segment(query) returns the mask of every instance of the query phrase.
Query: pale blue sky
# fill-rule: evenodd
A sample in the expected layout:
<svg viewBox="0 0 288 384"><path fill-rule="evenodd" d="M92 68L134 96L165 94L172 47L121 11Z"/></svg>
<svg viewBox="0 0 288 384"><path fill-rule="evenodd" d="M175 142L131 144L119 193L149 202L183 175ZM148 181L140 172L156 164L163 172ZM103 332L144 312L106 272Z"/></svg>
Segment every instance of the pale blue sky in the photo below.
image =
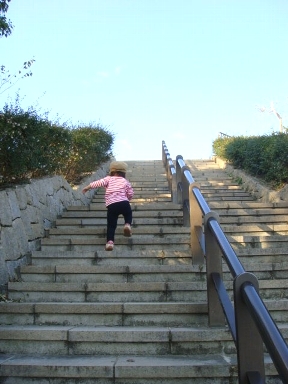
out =
<svg viewBox="0 0 288 384"><path fill-rule="evenodd" d="M268 111L272 100L287 127L288 84L286 52L288 36L288 0L81 0L11 0L7 16L15 27L11 36L0 40L0 64L4 64L12 72L20 67L23 62L34 57L36 61L32 67L33 76L20 81L12 88L0 96L1 109L10 96L14 100L19 89L23 107L38 104L37 110L50 111L49 119L54 120L59 114L61 122L96 122L108 127L115 135L114 153L118 160L161 159L161 144L164 139L173 159L180 154L187 159L209 158L212 154L212 143L220 131L230 135L250 135L268 134L279 129L279 119ZM266 107L266 111L261 113L257 107Z"/></svg>

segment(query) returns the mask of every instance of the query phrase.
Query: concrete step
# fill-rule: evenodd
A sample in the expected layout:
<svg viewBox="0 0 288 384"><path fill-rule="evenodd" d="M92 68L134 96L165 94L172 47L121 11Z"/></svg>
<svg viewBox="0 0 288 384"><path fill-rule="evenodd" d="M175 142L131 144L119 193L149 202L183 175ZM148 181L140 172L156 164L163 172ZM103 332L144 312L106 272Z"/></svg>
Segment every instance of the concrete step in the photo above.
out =
<svg viewBox="0 0 288 384"><path fill-rule="evenodd" d="M68 282L66 283L80 282L150 282L195 281L206 281L206 270L205 265L185 265L181 264L167 265L115 265L56 265L50 264L48 265L36 265L22 266L20 269L19 280L25 282ZM252 263L248 263L245 269L249 272L256 274L259 280L283 279L288 277L288 262L269 262L265 263L257 262ZM230 272L227 265L223 263L223 281L231 279Z"/></svg>
<svg viewBox="0 0 288 384"><path fill-rule="evenodd" d="M239 231L243 231L240 227L245 228L243 225L253 224L262 225L261 228L265 231L265 225L275 225L274 229L283 231L287 225L287 212L288 206L287 202L279 203L273 203L237 202L222 203L213 201L215 202L210 203L210 208L220 216L220 223L224 229L226 224L233 224L239 227ZM276 224L283 224L282 228L276 226Z"/></svg>
<svg viewBox="0 0 288 384"><path fill-rule="evenodd" d="M239 225L235 224L227 224L221 225L222 229L226 235L230 235L237 234L239 235L244 234L252 236L256 235L268 236L275 235L286 236L288 232L288 228L287 224L283 224L281 223L277 224L273 223L252 223L248 224L243 224Z"/></svg>
<svg viewBox="0 0 288 384"><path fill-rule="evenodd" d="M205 354L209 355L220 354L224 350L227 355L235 353L235 347L230 332L225 328L193 327L172 327L112 326L108 327L100 326L96 327L82 326L62 326L13 325L0 327L0 354L34 354L36 350L38 355L48 355L52 354L65 355L125 355L141 356L146 355L154 356L159 355L188 355L193 356ZM283 331L287 330L284 325L280 325ZM201 346L198 345L201 339Z"/></svg>
<svg viewBox="0 0 288 384"><path fill-rule="evenodd" d="M155 250L165 249L167 247L172 247L173 250L188 251L190 247L190 240L188 234L177 233L177 231L165 232L164 229L160 232L145 234L142 229L142 234L133 233L133 237L127 238L116 233L115 244L120 250L134 250L147 248L153 244ZM96 238L92 233L85 233L85 231L76 231L64 234L64 230L62 236L54 234L47 238L41 240L41 250L53 250L62 251L71 250L78 251L83 250L90 251L104 249L106 241L105 232L103 229L102 234L98 233ZM265 248L269 247L280 248L287 247L288 243L286 235L286 231L275 234L273 231L264 233L253 231L249 232L234 231L226 234L227 238L234 249L244 248Z"/></svg>
<svg viewBox="0 0 288 384"><path fill-rule="evenodd" d="M262 224L268 223L266 224L282 224L287 225L285 221L285 217L281 215L276 216L278 215L259 216L255 215L256 216L248 216L242 215L244 216L220 216L220 220L219 221L221 225L228 224L240 225L252 223L251 224L255 223Z"/></svg>
<svg viewBox="0 0 288 384"><path fill-rule="evenodd" d="M236 183L229 183L219 182L205 181L201 183L201 192L204 191L208 191L206 192L213 191L213 192L217 191L216 193L223 191L225 192L228 191L242 191L243 193L243 188Z"/></svg>
<svg viewBox="0 0 288 384"><path fill-rule="evenodd" d="M144 215L148 211L158 212L166 211L170 212L173 211L177 211L182 212L182 205L173 203L171 201L164 203L153 203L147 202L144 204L137 204L132 201L131 203L131 207L133 211L138 213L143 211ZM106 208L104 204L104 200L100 202L96 202L94 198L92 202L89 206L71 206L67 207L66 212L83 212L92 211L101 211L106 212ZM64 211L64 217L66 214Z"/></svg>
<svg viewBox="0 0 288 384"><path fill-rule="evenodd" d="M212 201L213 199L218 200L221 198L221 200L225 200L226 197L237 197L239 201L239 199L243 200L243 198L249 198L249 200L254 201L255 199L248 193L240 189L228 189L220 188L222 189L215 188L211 189L211 188L204 189L206 188L201 188L201 192L205 199L211 198Z"/></svg>
<svg viewBox="0 0 288 384"><path fill-rule="evenodd" d="M244 195L244 194L240 196L236 193L228 194L228 192L225 196L225 194L213 195L207 195L203 194L208 205L212 202L217 201L239 201L240 199L243 201L251 201L255 200L249 195Z"/></svg>
<svg viewBox="0 0 288 384"><path fill-rule="evenodd" d="M76 283L55 282L51 283L37 282L8 282L9 299L14 301L29 302L53 301L58 302L123 302L127 301L138 302L168 302L179 301L184 302L197 301L206 302L207 298L206 293L206 281L180 282L162 282L155 281L153 282L136 282L102 283L84 282ZM288 298L288 279L268 279L259 280L259 286L262 299L277 299ZM226 287L227 291L232 292L233 288L232 281L226 281Z"/></svg>
<svg viewBox="0 0 288 384"><path fill-rule="evenodd" d="M187 356L132 356L128 354L127 356L75 356L67 355L61 356L53 355L46 361L37 356L27 357L19 355L9 356L5 355L1 357L0 375L5 377L5 384L31 384L33 379L37 380L37 384L46 384L49 376L49 384L55 384L80 383L79 377L85 378L85 384L106 384L110 383L127 384L131 383L152 384L157 384L164 382L167 384L187 384L192 380L199 383L201 376L207 383L213 381L214 384L237 384L237 374L236 361L232 358L229 362L220 354L213 357L201 355L195 357ZM267 357L267 363L268 375L273 373L273 368L270 360Z"/></svg>
<svg viewBox="0 0 288 384"><path fill-rule="evenodd" d="M120 303L106 302L81 303L75 302L70 303L64 302L34 302L30 303L20 302L0 302L0 321L1 325L36 325L91 326L150 326L183 327L208 326L207 307L207 302L184 302L167 302L163 303L131 302ZM264 302L274 320L278 323L288 323L288 298L276 299L264 299Z"/></svg>
<svg viewBox="0 0 288 384"><path fill-rule="evenodd" d="M162 382L166 384L187 384L192 382L199 383L228 384L238 384L236 361L234 357L227 359L222 353L214 356L199 355L195 356L138 356L129 355L123 356L76 356L66 355L62 356L52 355L46 360L38 356L27 357L19 355L5 355L0 358L0 375L5 377L5 384L31 384L33 379L37 380L37 384L47 384L47 376L50 384L80 384L79 377L85 378L85 384L106 384L110 383L123 384L139 383L144 384L158 384ZM276 372L269 357L265 357L265 373L270 383L281 383L278 381L271 381Z"/></svg>
<svg viewBox="0 0 288 384"><path fill-rule="evenodd" d="M87 326L154 326L177 327L208 326L207 305L205 302L185 302L184 305L180 302L149 302L129 302L121 303L115 302L85 303L71 302L73 303L61 302L34 302L30 303L18 302L9 302L11 303L0 302L0 323L3 325L38 325ZM277 306L274 311L282 322L286 321L284 309L286 308L284 303L280 306L281 301L277 301Z"/></svg>
<svg viewBox="0 0 288 384"><path fill-rule="evenodd" d="M159 181L165 181L167 182L166 174L163 167L160 166L157 170L156 168L152 173L151 171L145 172L145 169L137 168L139 169L134 169L129 173L127 173L127 179L132 183L136 181L138 181L142 183L152 182L156 183Z"/></svg>
<svg viewBox="0 0 288 384"><path fill-rule="evenodd" d="M133 180L129 179L131 185L133 186L134 192L136 194L141 190L153 193L153 191L162 191L169 192L169 188L166 176L159 179L158 177L158 179L154 177L149 180L148 179L144 181L143 178L138 180ZM104 196L105 192L105 188L101 187L94 189L96 195L95 196L96 199L98 195L100 196ZM141 176L146 178L145 176Z"/></svg>
<svg viewBox="0 0 288 384"><path fill-rule="evenodd" d="M244 258L238 257L247 272L250 272L255 274L259 280L287 279L288 277L288 266L287 262L275 262L277 261L269 262L265 262L261 257L261 261L257 262L255 261L251 262L251 260L247 261L242 259ZM222 270L226 271L227 267ZM225 277L225 271L224 273L224 279Z"/></svg>
<svg viewBox="0 0 288 384"><path fill-rule="evenodd" d="M163 237L168 236L175 236L175 242L177 242L178 236L186 235L188 238L190 234L190 228L186 227L166 225L153 225L155 226L147 225L137 225L136 227L132 225L132 233L133 237L148 236L152 236L156 237L159 236ZM98 236L102 238L106 233L106 229L105 225L104 228L99 225L94 227L85 227L87 226L79 227L75 226L66 227L52 228L47 231L47 237L52 238L57 238L61 236L61 238L73 238L78 237L85 238ZM122 235L123 237L123 228L124 228L123 224L117 227L115 234L119 236Z"/></svg>
<svg viewBox="0 0 288 384"><path fill-rule="evenodd" d="M256 218L264 217L275 216L279 216L283 218L283 222L286 214L286 224L287 222L287 208L274 208L261 209L261 207L257 207L259 208L251 209L246 208L238 209L231 209L227 210L213 209L213 211L218 213L220 216L231 217L258 217Z"/></svg>
<svg viewBox="0 0 288 384"><path fill-rule="evenodd" d="M229 189L235 189L240 190L238 189L243 189L237 182L233 182L233 180L225 178L221 181L221 180L212 181L214 180L202 180L200 184L200 188L202 191L202 187L204 189L208 188L208 187L212 189L217 188L222 189L220 188Z"/></svg>
<svg viewBox="0 0 288 384"><path fill-rule="evenodd" d="M157 210L146 210L140 211L137 209L133 211L133 219L142 218L162 218L169 217L169 218L173 217L178 218L182 218L183 214L181 211L171 209L169 210L164 210L160 208ZM82 219L101 217L106 217L106 211L102 211L94 210L85 211L81 210L77 211L73 210L75 211L71 211L63 212L62 217L63 218L84 218Z"/></svg>
<svg viewBox="0 0 288 384"><path fill-rule="evenodd" d="M225 183L225 185L229 184L235 185L236 183L231 182L231 179L227 174L218 172L220 173L216 174L202 173L196 173L192 174L193 177L196 182L200 184L200 189L203 183L204 187L206 183L211 183L212 186L216 186L220 183Z"/></svg>
<svg viewBox="0 0 288 384"><path fill-rule="evenodd" d="M115 238L115 246L120 250L143 250L152 245L154 250L161 250L170 248L176 251L188 251L190 248L190 238L186 235L181 235L173 237L169 236L138 235L134 235L129 238L122 236ZM65 251L69 250L74 251L96 251L104 249L106 241L103 234L103 238L80 237L70 238L44 238L41 242L41 250L60 251Z"/></svg>
<svg viewBox="0 0 288 384"><path fill-rule="evenodd" d="M74 265L46 266L36 266L31 265L27 266L22 266L20 270L21 281L26 282L37 282L50 283L54 282L69 283L95 282L100 283L106 283L151 282L158 281L156 282L203 281L206 279L206 274L200 266L174 265L144 266L146 265L130 266L115 266L111 265L107 266L101 266L97 265L89 266Z"/></svg>
<svg viewBox="0 0 288 384"><path fill-rule="evenodd" d="M236 250L236 253L241 262L247 266L245 267L251 266L255 263L262 263L263 265L267 264L272 266L272 271L274 263L285 263L288 259L288 248L257 248L243 247Z"/></svg>
<svg viewBox="0 0 288 384"><path fill-rule="evenodd" d="M195 282L157 282L100 283L60 283L56 282L50 283L28 282L9 282L8 287L9 293L8 298L14 301L29 302L40 302L42 301L51 302L124 302L128 301L133 302L167 302L182 301L180 302L200 301L204 302L207 300L206 293L206 283L197 281ZM278 287L274 287L276 292Z"/></svg>
<svg viewBox="0 0 288 384"><path fill-rule="evenodd" d="M40 265L44 266L57 265L82 265L115 265L120 266L127 265L131 266L146 265L192 265L192 256L190 250L157 250L137 250L137 252L130 250L122 250L117 247L107 255L107 252L102 249L102 246L101 249L90 251L83 251L82 249L79 251L58 251L56 248L54 252L48 251L32 251L32 261L33 265Z"/></svg>
<svg viewBox="0 0 288 384"><path fill-rule="evenodd" d="M95 226L101 226L102 228L106 228L107 219L106 218L106 213L102 215L100 211L97 217L84 218L85 216L78 218L68 218L56 220L55 224L57 228L61 227L67 227L76 226L80 227ZM176 215L170 217L168 216L164 217L160 216L154 217L141 217L137 216L136 219L134 214L132 226L132 230L138 226L147 226L170 225L172 226L183 225L183 215L176 216ZM119 227L122 223L123 226L123 221L121 224L121 218L118 219Z"/></svg>
<svg viewBox="0 0 288 384"><path fill-rule="evenodd" d="M237 209L241 209L245 211L250 212L251 209L255 209L255 213L259 209L283 209L282 213L285 213L285 209L286 211L288 207L287 201L275 202L274 203L268 202L260 202L253 200L255 201L248 202L239 200L238 202L213 202L210 204L210 208L214 210L219 209L225 209L224 213L229 213L230 210ZM249 212L248 215L250 214Z"/></svg>
<svg viewBox="0 0 288 384"><path fill-rule="evenodd" d="M275 235L257 235L242 235L236 236L238 235L228 235L227 238L231 245L235 250L242 248L262 248L260 249L269 248L283 248L283 247L287 248L288 244L287 236Z"/></svg>
<svg viewBox="0 0 288 384"><path fill-rule="evenodd" d="M34 354L36 349L38 355L49 355L53 354L64 355L80 355L109 356L113 355L154 356L160 355L164 356L187 355L191 356L204 355L216 355L224 352L226 356L235 355L235 346L230 333L226 328L206 327L145 327L113 326L109 327L69 326L42 326L13 325L0 327L0 354ZM279 328L284 338L288 340L288 324L280 324Z"/></svg>
<svg viewBox="0 0 288 384"><path fill-rule="evenodd" d="M167 179L166 174L161 176L155 176L155 174L151 180L146 180L147 174L143 174L142 178L140 177L133 177L132 174L129 178L130 183L133 185L133 188L148 188L146 189L153 188L158 188L164 187L162 188L167 188Z"/></svg>

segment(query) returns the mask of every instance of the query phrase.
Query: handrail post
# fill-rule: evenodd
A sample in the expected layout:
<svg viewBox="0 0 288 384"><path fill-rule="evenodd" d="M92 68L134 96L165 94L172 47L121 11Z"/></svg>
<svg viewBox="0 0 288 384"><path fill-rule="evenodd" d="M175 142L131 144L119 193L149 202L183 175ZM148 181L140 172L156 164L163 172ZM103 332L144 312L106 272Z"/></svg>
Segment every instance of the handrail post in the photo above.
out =
<svg viewBox="0 0 288 384"><path fill-rule="evenodd" d="M165 141L162 141L162 161L166 169L166 152L168 152L167 145L166 147Z"/></svg>
<svg viewBox="0 0 288 384"><path fill-rule="evenodd" d="M190 194L189 192L190 188L189 184L185 177L184 173L186 170L190 171L189 169L186 165L181 168L181 177L182 193L183 213L183 226L187 227L190 226L190 209L188 209L189 206Z"/></svg>
<svg viewBox="0 0 288 384"><path fill-rule="evenodd" d="M171 154L167 153L166 159L166 163L165 167L166 171L166 175L168 183L169 190L171 193L172 188L172 184L171 169L170 162L171 160L170 155Z"/></svg>
<svg viewBox="0 0 288 384"><path fill-rule="evenodd" d="M200 185L195 182L189 185L189 212L190 234L191 252L192 254L193 264L204 264L205 244L204 236L203 231L203 221L202 212L200 208L193 192L194 188L200 189Z"/></svg>
<svg viewBox="0 0 288 384"><path fill-rule="evenodd" d="M167 148L165 141L162 141L162 161L165 168L170 194L171 192L171 199L173 203L177 203L178 199L177 196L177 190L176 171L174 165Z"/></svg>
<svg viewBox="0 0 288 384"><path fill-rule="evenodd" d="M209 220L213 219L219 222L219 215L215 212L211 211L204 216L205 249L206 263L207 285L208 316L209 326L225 326L225 318L216 288L212 278L212 273L217 273L222 280L223 271L222 270L222 254L221 250L218 245L216 238L213 234L208 224Z"/></svg>
<svg viewBox="0 0 288 384"><path fill-rule="evenodd" d="M177 194L177 203L179 204L183 204L182 189L182 175L181 168L179 164L178 159L182 159L183 161L183 157L181 155L177 155L179 156L176 156L176 176Z"/></svg>
<svg viewBox="0 0 288 384"><path fill-rule="evenodd" d="M245 302L242 297L241 288L244 284L248 284L253 285L257 292L259 291L258 279L252 273L244 272L236 277L233 284L234 294L235 319L237 336L236 341L237 346L238 374L239 384L249 384L249 380L247 376L247 372L258 372L262 378L265 378L264 357L264 351L263 342L260 334Z"/></svg>
<svg viewBox="0 0 288 384"><path fill-rule="evenodd" d="M171 159L172 164L170 164L170 168L171 182L171 190L172 202L176 204L178 200L177 195L177 186L176 173L174 165Z"/></svg>

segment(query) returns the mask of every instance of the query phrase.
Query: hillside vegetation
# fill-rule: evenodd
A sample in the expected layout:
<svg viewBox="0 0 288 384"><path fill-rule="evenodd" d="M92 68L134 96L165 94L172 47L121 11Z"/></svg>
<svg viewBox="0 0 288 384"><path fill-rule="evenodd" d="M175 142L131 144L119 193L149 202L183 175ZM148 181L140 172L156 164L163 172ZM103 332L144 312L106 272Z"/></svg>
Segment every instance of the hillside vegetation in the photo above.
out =
<svg viewBox="0 0 288 384"><path fill-rule="evenodd" d="M272 187L276 189L281 187L288 182L288 133L273 133L272 135L254 136L246 137L242 136L234 137L218 137L213 143L213 149L215 154L231 164L236 168L241 169L251 175L260 178Z"/></svg>
<svg viewBox="0 0 288 384"><path fill-rule="evenodd" d="M114 135L106 128L98 124L91 123L87 125L83 124L73 127L49 121L47 114L42 116L31 107L25 112L19 105L18 99L14 104L6 104L0 114L0 186L4 187L15 183L26 182L31 178L36 178L55 175L62 175L70 183L75 183L82 175L93 172L99 165L112 157L112 147L114 140Z"/></svg>

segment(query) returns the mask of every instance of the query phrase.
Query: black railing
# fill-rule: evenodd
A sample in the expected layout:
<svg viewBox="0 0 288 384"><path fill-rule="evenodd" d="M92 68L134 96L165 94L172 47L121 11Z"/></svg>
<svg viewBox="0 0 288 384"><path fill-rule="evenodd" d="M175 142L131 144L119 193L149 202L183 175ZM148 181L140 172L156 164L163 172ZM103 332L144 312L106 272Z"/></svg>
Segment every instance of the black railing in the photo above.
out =
<svg viewBox="0 0 288 384"><path fill-rule="evenodd" d="M210 209L200 190L200 186L195 182L181 155L176 157L176 166L174 166L164 140L162 146L162 158L165 167L173 201L183 205L183 226L190 226L191 232L191 251L194 264L206 264L208 309L209 326L223 326L227 323L236 346L237 354L239 384L265 384L264 351L264 343L282 382L288 384L288 346L260 296L257 278L253 274L246 272L240 261L226 237L219 223L218 215ZM223 258L227 264L233 279L233 298L231 302L222 278L222 262Z"/></svg>

